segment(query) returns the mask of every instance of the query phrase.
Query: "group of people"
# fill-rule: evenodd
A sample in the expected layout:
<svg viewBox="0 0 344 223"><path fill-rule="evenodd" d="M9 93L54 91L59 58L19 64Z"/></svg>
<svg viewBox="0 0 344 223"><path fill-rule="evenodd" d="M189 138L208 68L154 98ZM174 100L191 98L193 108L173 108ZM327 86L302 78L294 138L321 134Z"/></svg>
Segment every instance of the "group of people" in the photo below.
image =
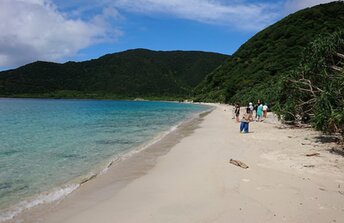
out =
<svg viewBox="0 0 344 223"><path fill-rule="evenodd" d="M258 99L257 104L256 103L253 107L253 104L251 101L246 108L246 110L241 120L239 120L240 112L240 105L236 103L233 109L233 119L235 118L237 122L240 122L240 132L243 133L248 133L249 131L249 123L252 121L257 120L255 121L260 122L262 121L267 117L268 107L266 103L262 103L260 99ZM255 114L255 118L253 118L254 116L254 112Z"/></svg>

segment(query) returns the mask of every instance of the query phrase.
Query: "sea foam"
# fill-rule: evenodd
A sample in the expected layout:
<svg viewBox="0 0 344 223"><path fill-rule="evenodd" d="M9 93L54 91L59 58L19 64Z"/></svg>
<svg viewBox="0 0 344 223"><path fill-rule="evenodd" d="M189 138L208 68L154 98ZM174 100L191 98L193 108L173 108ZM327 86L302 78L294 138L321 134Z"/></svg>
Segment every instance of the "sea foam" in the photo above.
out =
<svg viewBox="0 0 344 223"><path fill-rule="evenodd" d="M23 211L42 204L49 203L60 200L68 195L78 188L81 184L75 184L71 185L65 186L64 187L56 189L51 192L46 192L39 195L33 199L31 200L27 200L23 201L16 205L0 213L0 222L12 219L13 218L17 215Z"/></svg>

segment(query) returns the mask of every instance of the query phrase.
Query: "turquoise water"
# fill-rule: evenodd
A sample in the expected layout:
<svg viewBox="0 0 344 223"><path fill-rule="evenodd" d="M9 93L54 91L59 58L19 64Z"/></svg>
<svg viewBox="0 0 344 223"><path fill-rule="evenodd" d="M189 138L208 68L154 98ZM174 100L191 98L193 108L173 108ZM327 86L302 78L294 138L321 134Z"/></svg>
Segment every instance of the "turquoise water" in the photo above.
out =
<svg viewBox="0 0 344 223"><path fill-rule="evenodd" d="M208 109L208 106L177 103L155 102L104 101L100 100L53 100L31 99L0 99L0 211L16 204L23 200L32 201L38 194L76 182L86 175L99 172L105 165L117 155L124 154L140 145L157 137L160 133L165 132L192 115ZM58 196L76 187L57 192L54 196ZM31 207L27 202L20 204L26 207ZM3 218L7 217L3 213Z"/></svg>

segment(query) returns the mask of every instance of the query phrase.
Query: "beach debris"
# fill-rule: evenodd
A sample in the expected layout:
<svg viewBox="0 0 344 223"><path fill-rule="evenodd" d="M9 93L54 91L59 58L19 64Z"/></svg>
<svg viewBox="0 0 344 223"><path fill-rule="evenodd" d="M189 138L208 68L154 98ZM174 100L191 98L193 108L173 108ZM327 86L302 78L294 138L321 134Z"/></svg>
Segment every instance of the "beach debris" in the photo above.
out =
<svg viewBox="0 0 344 223"><path fill-rule="evenodd" d="M245 169L249 168L246 164L239 160L230 159L230 161L229 162L234 165L238 166Z"/></svg>
<svg viewBox="0 0 344 223"><path fill-rule="evenodd" d="M316 153L310 153L305 155L309 157L314 156L318 156L321 154L318 152L314 152Z"/></svg>
<svg viewBox="0 0 344 223"><path fill-rule="evenodd" d="M98 175L96 174L92 174L92 175L83 179L80 183L80 185L81 185L93 179Z"/></svg>
<svg viewBox="0 0 344 223"><path fill-rule="evenodd" d="M107 168L111 167L112 166L114 161L110 161L108 165L107 164Z"/></svg>
<svg viewBox="0 0 344 223"><path fill-rule="evenodd" d="M304 167L315 167L315 165L304 165Z"/></svg>

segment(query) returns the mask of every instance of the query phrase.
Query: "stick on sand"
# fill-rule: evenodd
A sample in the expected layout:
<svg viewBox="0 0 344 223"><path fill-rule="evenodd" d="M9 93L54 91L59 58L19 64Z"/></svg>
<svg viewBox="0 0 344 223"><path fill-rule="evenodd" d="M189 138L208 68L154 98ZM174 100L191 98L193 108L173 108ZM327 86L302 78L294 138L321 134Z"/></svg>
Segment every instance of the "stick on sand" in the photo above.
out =
<svg viewBox="0 0 344 223"><path fill-rule="evenodd" d="M234 165L238 166L242 168L247 169L248 167L246 164L239 160L230 159L230 163Z"/></svg>

